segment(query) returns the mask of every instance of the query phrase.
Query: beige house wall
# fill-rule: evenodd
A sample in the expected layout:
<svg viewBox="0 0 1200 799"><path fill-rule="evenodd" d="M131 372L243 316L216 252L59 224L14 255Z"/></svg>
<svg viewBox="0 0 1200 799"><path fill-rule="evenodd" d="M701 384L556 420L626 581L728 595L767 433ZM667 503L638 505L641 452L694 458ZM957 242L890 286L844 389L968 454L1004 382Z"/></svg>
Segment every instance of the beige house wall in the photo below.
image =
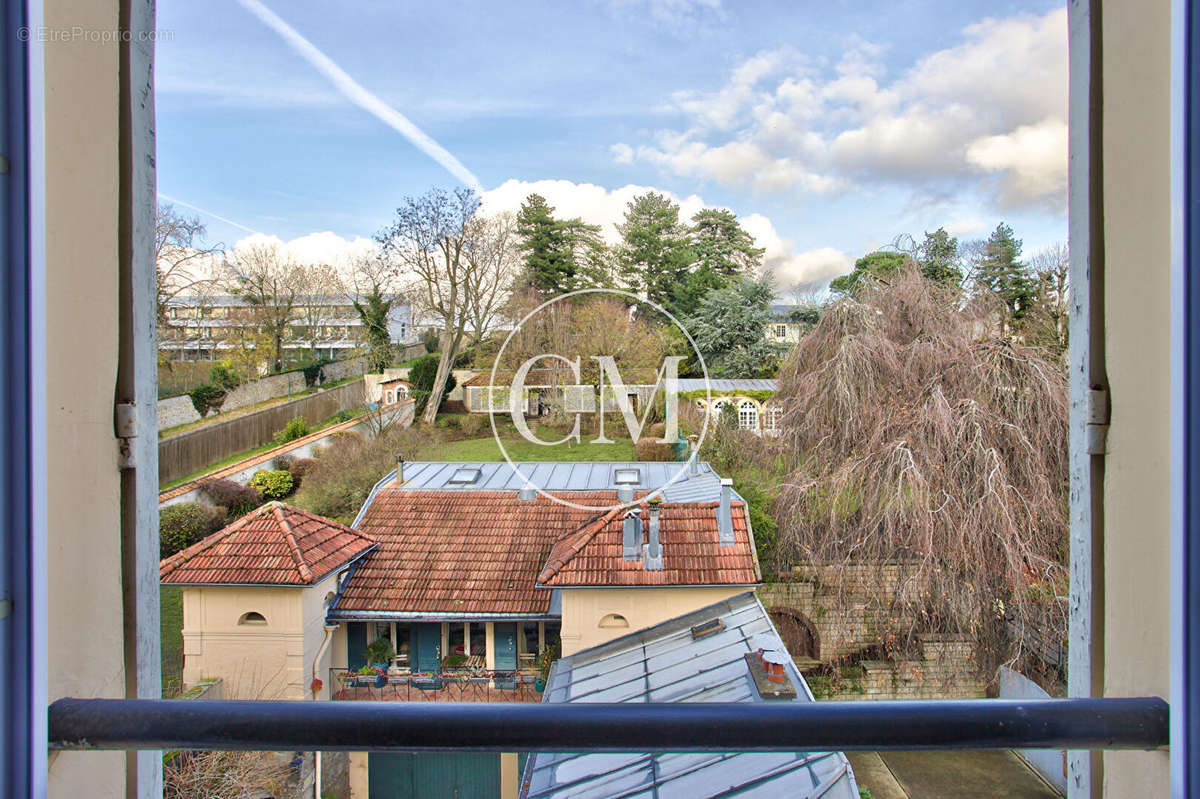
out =
<svg viewBox="0 0 1200 799"><path fill-rule="evenodd" d="M183 589L184 684L190 685L201 679L223 678L228 698L305 700L312 698L310 689L312 665L324 639L324 602L336 586L336 575L332 575L316 585L307 588L263 586L190 586ZM332 640L317 667L317 676L326 682L334 648ZM266 624L239 624L239 619L248 612L258 612L266 618ZM324 686L321 696L328 699L329 686Z"/></svg>
<svg viewBox="0 0 1200 799"><path fill-rule="evenodd" d="M1104 689L1107 696L1169 696L1170 542L1170 249L1170 114L1171 4L1166 0L1132 2L1102 2L1103 60L1103 175L1105 342L1112 411L1104 478ZM1113 797L1169 795L1168 752L1104 752L1104 795Z"/></svg>
<svg viewBox="0 0 1200 799"><path fill-rule="evenodd" d="M568 655L659 623L746 591L746 586L723 587L603 588L562 588L562 655ZM601 626L601 621L611 615L619 615L628 622L628 626Z"/></svg>
<svg viewBox="0 0 1200 799"><path fill-rule="evenodd" d="M45 92L45 172L46 340L47 548L48 700L66 696L121 697L125 695L123 606L122 601L120 483L112 413L118 349L119 46L116 42L48 41L44 46ZM124 797L126 755L121 752L51 752L48 765L48 795L53 799ZM119 4L110 0L81 3L45 0L44 25L50 29L118 30Z"/></svg>

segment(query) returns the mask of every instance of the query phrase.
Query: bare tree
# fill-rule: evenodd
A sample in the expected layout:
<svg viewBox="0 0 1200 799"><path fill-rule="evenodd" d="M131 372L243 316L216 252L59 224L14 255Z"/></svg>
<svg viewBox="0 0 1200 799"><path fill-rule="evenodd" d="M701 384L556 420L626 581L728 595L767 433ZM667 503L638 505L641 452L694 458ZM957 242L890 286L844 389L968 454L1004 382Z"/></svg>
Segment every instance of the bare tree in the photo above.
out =
<svg viewBox="0 0 1200 799"><path fill-rule="evenodd" d="M215 256L224 248L222 244L204 245L203 240L207 230L197 217L185 217L169 204L160 204L157 210L155 240L155 258L157 273L157 317L159 324L165 323L169 302L180 294L212 281L211 267Z"/></svg>
<svg viewBox="0 0 1200 799"><path fill-rule="evenodd" d="M480 202L472 190L460 188L450 194L440 189L433 189L418 198L407 198L397 210L393 224L379 233L377 239L386 255L396 260L414 278L410 295L419 306L440 324L440 358L432 389L422 416L423 423L432 424L443 399L446 381L462 346L466 328L471 318L471 287L479 262L470 255L475 227L472 223Z"/></svg>
<svg viewBox="0 0 1200 799"><path fill-rule="evenodd" d="M518 248L516 220L513 214L505 212L492 217L476 217L471 221L466 254L472 268L468 270L465 282L469 318L474 342L481 341L505 304L513 284L521 268L521 253Z"/></svg>
<svg viewBox="0 0 1200 799"><path fill-rule="evenodd" d="M1069 313L1069 251L1066 243L1058 242L1048 247L1033 258L1031 264L1037 283L1037 312L1034 316L1051 330L1053 335L1053 342L1057 349L1063 349L1067 346Z"/></svg>
<svg viewBox="0 0 1200 799"><path fill-rule="evenodd" d="M233 278L229 282L229 291L245 300L250 307L250 319L259 329L270 346L270 362L275 372L283 369L283 345L288 335L300 287L303 283L302 268L281 248L265 245L256 245L246 249L233 252L226 264Z"/></svg>
<svg viewBox="0 0 1200 799"><path fill-rule="evenodd" d="M311 355L315 358L317 342L321 339L323 328L339 321L338 308L341 304L340 299L344 293L344 286L336 269L326 263L299 267L296 271L296 287L298 292L296 306L296 318L309 341Z"/></svg>

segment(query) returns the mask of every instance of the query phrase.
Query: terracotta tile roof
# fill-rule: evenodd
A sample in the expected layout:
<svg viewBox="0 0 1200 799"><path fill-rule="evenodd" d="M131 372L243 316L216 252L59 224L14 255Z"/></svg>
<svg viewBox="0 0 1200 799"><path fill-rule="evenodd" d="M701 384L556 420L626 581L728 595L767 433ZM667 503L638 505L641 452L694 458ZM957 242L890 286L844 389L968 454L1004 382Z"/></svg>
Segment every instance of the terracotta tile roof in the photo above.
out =
<svg viewBox="0 0 1200 799"><path fill-rule="evenodd" d="M644 586L691 585L749 585L761 582L753 545L749 538L744 503L732 502L732 515L735 543L723 546L718 541L718 502L702 503L661 503L660 508L660 539L663 551L663 569L656 572L644 569L642 560L625 561L622 552L622 532L624 511L612 511L584 524L574 533L558 542L538 577L538 584L549 586ZM642 504L642 519L648 521L647 505Z"/></svg>
<svg viewBox="0 0 1200 799"><path fill-rule="evenodd" d="M160 580L164 583L187 584L236 584L311 585L325 578L332 572L371 549L375 542L356 530L286 504L271 501L230 525L160 562Z"/></svg>
<svg viewBox="0 0 1200 799"><path fill-rule="evenodd" d="M379 542L379 547L360 563L337 605L336 612L371 611L445 613L547 614L552 592L534 587L536 579L557 539L597 516L597 511L570 508L540 496L532 500L519 500L515 491L429 491L387 488L379 491L359 522L360 530ZM616 492L572 492L571 497L580 503L600 506L616 503Z"/></svg>

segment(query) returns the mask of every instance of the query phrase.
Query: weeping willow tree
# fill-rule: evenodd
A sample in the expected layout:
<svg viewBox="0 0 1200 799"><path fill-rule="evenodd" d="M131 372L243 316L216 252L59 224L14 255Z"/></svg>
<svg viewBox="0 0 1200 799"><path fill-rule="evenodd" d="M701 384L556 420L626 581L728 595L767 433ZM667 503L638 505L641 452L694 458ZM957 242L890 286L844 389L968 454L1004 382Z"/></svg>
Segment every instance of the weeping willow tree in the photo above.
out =
<svg viewBox="0 0 1200 799"><path fill-rule="evenodd" d="M1068 544L1067 375L1045 353L1000 336L999 309L937 286L910 267L884 284L868 285L853 298L833 305L796 347L780 375L781 435L771 446L781 446L788 472L773 507L779 526L778 551L784 561L809 564L825 585L866 598L889 620L878 644L891 655L911 654L920 633L965 634L977 642L981 668L1027 660L1031 649L1065 642Z"/></svg>

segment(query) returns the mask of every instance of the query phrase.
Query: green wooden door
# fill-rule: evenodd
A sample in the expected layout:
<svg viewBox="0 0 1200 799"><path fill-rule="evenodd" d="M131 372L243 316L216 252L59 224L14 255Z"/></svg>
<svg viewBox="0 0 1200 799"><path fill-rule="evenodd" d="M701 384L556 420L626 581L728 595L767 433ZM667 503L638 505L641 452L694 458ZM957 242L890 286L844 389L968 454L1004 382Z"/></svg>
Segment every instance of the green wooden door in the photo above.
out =
<svg viewBox="0 0 1200 799"><path fill-rule="evenodd" d="M371 753L368 762L369 799L492 799L500 795L500 755L495 753L444 753L431 752L418 754L408 753Z"/></svg>
<svg viewBox="0 0 1200 799"><path fill-rule="evenodd" d="M417 671L424 672L440 672L442 656L441 649L441 623L423 623L414 625L414 638L416 650L415 666Z"/></svg>
<svg viewBox="0 0 1200 799"><path fill-rule="evenodd" d="M494 628L494 655L495 671L515 671L517 667L517 654L516 623L495 623Z"/></svg>

